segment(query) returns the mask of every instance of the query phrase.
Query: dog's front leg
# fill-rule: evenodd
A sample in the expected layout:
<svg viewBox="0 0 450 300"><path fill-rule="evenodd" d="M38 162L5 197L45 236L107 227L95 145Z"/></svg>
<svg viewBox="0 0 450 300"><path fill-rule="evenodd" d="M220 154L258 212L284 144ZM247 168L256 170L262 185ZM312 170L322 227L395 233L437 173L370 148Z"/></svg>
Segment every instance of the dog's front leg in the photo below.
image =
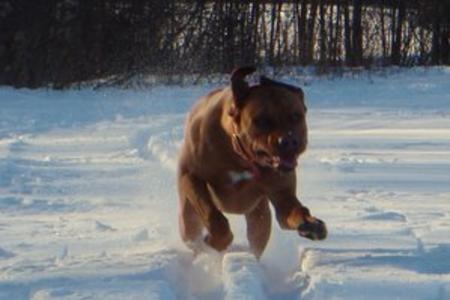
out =
<svg viewBox="0 0 450 300"><path fill-rule="evenodd" d="M274 192L269 196L272 204L274 206L278 223L282 229L297 230L301 236L314 240L322 240L326 238L327 234L326 226L324 222L310 215L309 209L305 207L300 203L295 194L295 187L288 187L288 188Z"/></svg>
<svg viewBox="0 0 450 300"><path fill-rule="evenodd" d="M205 238L205 242L210 246L218 251L225 250L232 242L233 238L228 221L226 218L218 209L214 204L212 200L205 181L199 179L194 175L187 173L182 173L179 178L179 187L180 197L185 197L192 206L199 217L201 221L208 231L208 235Z"/></svg>

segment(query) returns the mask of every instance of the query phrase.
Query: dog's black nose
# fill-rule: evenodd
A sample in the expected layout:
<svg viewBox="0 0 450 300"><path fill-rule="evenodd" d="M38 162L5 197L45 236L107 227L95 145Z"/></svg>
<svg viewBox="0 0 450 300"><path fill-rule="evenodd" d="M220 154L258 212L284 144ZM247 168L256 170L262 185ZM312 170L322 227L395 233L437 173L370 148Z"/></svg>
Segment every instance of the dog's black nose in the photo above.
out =
<svg viewBox="0 0 450 300"><path fill-rule="evenodd" d="M299 148L300 144L300 142L298 138L291 135L286 135L288 136L285 136L278 138L278 147L280 152L291 152L295 151Z"/></svg>

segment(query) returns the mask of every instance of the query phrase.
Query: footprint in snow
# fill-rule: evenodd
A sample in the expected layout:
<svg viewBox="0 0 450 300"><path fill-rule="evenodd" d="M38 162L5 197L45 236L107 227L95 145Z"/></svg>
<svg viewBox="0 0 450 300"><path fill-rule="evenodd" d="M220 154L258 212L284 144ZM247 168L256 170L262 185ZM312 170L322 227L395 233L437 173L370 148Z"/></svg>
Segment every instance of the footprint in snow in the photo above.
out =
<svg viewBox="0 0 450 300"><path fill-rule="evenodd" d="M15 256L15 254L0 247L0 259L5 259L10 258Z"/></svg>
<svg viewBox="0 0 450 300"><path fill-rule="evenodd" d="M376 213L369 215L365 216L363 219L367 220L382 221L393 221L406 222L407 220L405 215L395 212L379 212L381 213Z"/></svg>
<svg viewBox="0 0 450 300"><path fill-rule="evenodd" d="M108 225L102 223L98 221L95 221L95 230L102 232L108 232L116 231L116 229Z"/></svg>

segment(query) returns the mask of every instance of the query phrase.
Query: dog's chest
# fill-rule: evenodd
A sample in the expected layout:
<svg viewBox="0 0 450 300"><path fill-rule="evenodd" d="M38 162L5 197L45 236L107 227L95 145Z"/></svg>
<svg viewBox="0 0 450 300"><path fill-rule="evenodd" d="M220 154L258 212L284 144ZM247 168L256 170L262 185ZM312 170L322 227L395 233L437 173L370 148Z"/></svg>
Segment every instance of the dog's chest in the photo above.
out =
<svg viewBox="0 0 450 300"><path fill-rule="evenodd" d="M264 192L262 188L257 174L248 169L239 170L229 170L224 173L220 181L215 184L210 185L210 189L215 203L222 211L230 213L238 213L240 214L249 212L259 203L259 199L264 196Z"/></svg>

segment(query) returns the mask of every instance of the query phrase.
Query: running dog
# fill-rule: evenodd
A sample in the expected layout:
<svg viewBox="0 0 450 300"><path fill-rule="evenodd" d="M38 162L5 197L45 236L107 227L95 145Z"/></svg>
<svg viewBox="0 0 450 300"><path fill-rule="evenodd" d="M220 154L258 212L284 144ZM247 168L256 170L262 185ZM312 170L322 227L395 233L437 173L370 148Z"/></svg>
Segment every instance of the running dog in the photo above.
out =
<svg viewBox="0 0 450 300"><path fill-rule="evenodd" d="M301 204L296 195L296 170L298 157L306 150L308 140L306 118L307 109L304 100L304 94L301 88L276 81L263 76L258 84L251 86L245 81L245 77L256 70L252 66L235 69L231 76L231 86L211 92L195 105L188 117L185 132L185 137L180 156L178 175L178 185L180 205L179 225L182 239L194 252L200 249L199 245L205 243L218 251L223 251L232 243L233 237L228 221L224 213L244 214L247 224L247 233L250 249L258 259L261 256L269 240L271 229L271 214L269 205L273 206L278 223L284 229L297 231L300 236L313 240L324 240L328 234L324 222L312 216L309 210Z"/></svg>

